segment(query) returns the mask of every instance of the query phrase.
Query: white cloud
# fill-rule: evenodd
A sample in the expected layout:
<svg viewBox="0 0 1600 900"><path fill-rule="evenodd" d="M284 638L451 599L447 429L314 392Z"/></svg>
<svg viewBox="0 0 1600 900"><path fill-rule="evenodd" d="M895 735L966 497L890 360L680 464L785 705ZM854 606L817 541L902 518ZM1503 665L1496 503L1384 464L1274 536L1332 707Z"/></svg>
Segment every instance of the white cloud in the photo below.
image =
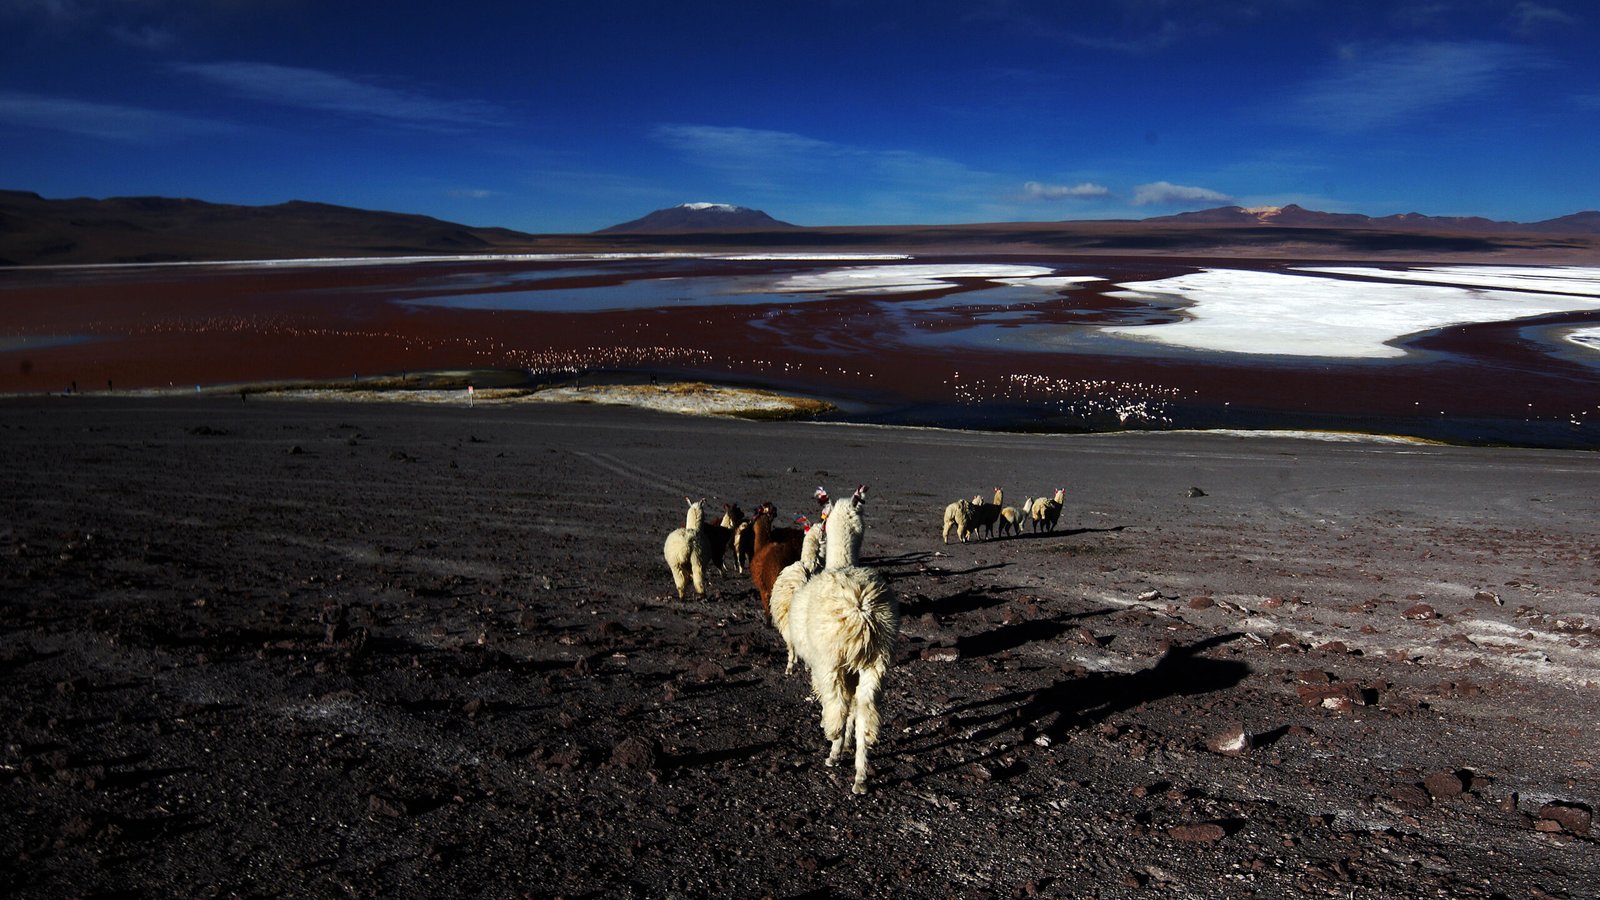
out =
<svg viewBox="0 0 1600 900"><path fill-rule="evenodd" d="M1358 132L1397 124L1435 107L1468 100L1495 89L1510 72L1536 64L1528 52L1509 44L1485 41L1457 42L1422 42L1376 46L1350 45L1341 48L1339 64L1330 73L1306 86L1292 104L1295 120L1316 129L1342 133Z"/></svg>
<svg viewBox="0 0 1600 900"><path fill-rule="evenodd" d="M1048 184L1034 181L1024 183L1023 192L1026 199L1055 200L1070 199L1103 198L1110 195L1109 189L1101 185L1085 182L1073 186Z"/></svg>
<svg viewBox="0 0 1600 900"><path fill-rule="evenodd" d="M0 91L0 121L15 125L63 132L102 139L135 143L155 143L177 138L238 131L238 126L225 122L196 118L168 112L120 105L91 102L20 92Z"/></svg>
<svg viewBox="0 0 1600 900"><path fill-rule="evenodd" d="M484 189L459 188L448 191L448 195L454 198L461 199L486 199L497 196L497 192Z"/></svg>
<svg viewBox="0 0 1600 900"><path fill-rule="evenodd" d="M177 70L200 77L249 98L292 107L327 111L417 126L446 127L502 124L505 118L503 111L491 103L474 100L441 100L412 92L373 85L339 74L313 69L245 61L176 65Z"/></svg>
<svg viewBox="0 0 1600 900"><path fill-rule="evenodd" d="M1230 202L1233 198L1228 195L1202 187L1179 185L1163 181L1136 186L1132 203L1137 206L1179 204L1198 202Z"/></svg>

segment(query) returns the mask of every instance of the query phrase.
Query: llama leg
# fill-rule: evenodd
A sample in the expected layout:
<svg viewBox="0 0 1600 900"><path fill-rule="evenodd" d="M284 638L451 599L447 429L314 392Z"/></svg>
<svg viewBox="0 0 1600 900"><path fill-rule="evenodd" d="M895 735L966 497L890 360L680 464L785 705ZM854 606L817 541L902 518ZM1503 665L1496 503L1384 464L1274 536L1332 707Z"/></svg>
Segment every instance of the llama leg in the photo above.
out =
<svg viewBox="0 0 1600 900"><path fill-rule="evenodd" d="M842 752L844 724L847 712L839 675L829 664L812 668L813 689L822 707L822 728L825 737L830 743L830 752L826 760L826 766L836 766Z"/></svg>
<svg viewBox="0 0 1600 900"><path fill-rule="evenodd" d="M687 580L687 573L678 564L672 564L671 570L678 598L681 600L685 599L685 591Z"/></svg>
<svg viewBox="0 0 1600 900"><path fill-rule="evenodd" d="M704 570L702 561L697 554L691 554L690 567L692 575L693 585L696 592L700 597L704 597L705 591Z"/></svg>
<svg viewBox="0 0 1600 900"><path fill-rule="evenodd" d="M878 706L881 693L881 673L876 670L868 670L861 673L853 701L851 718L855 726L856 747L855 776L852 791L858 794L866 793L867 750L870 745L877 741L879 729L879 717Z"/></svg>

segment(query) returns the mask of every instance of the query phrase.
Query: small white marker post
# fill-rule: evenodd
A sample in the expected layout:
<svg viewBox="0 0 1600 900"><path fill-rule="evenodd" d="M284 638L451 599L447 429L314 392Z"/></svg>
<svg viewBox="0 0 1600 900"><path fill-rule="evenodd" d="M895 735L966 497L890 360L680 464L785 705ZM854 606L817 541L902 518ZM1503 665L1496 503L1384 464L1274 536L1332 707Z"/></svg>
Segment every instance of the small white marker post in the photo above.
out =
<svg viewBox="0 0 1600 900"><path fill-rule="evenodd" d="M469 408L473 408L475 397L475 388L473 385L469 385L467 389L469 404Z"/></svg>

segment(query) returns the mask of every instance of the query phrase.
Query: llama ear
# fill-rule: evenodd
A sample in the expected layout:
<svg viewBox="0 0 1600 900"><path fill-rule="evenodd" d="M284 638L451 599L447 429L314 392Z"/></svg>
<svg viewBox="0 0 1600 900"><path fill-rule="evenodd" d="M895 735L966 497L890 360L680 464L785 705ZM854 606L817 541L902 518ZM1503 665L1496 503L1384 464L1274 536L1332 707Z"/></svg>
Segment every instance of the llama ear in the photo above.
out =
<svg viewBox="0 0 1600 900"><path fill-rule="evenodd" d="M685 494L684 498L686 505L693 506L693 501Z"/></svg>

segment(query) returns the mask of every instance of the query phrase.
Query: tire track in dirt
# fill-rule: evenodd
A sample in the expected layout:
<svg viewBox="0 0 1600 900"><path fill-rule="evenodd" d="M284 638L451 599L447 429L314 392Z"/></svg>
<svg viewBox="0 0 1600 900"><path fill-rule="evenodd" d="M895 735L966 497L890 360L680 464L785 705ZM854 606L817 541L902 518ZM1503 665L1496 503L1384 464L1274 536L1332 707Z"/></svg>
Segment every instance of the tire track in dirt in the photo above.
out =
<svg viewBox="0 0 1600 900"><path fill-rule="evenodd" d="M677 495L688 496L714 497L717 493L702 486L672 479L658 473L625 462L612 454L575 450L572 454L597 467L642 485Z"/></svg>

